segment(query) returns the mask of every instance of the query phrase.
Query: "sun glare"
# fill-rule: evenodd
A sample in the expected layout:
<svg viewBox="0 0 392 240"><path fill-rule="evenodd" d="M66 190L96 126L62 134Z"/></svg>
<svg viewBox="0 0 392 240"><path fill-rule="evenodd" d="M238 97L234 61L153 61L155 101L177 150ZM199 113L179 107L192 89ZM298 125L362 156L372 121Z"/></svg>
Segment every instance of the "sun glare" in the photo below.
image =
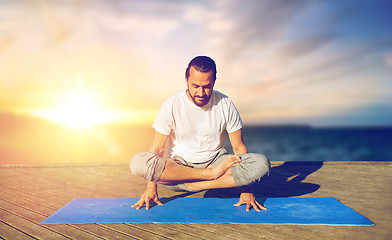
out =
<svg viewBox="0 0 392 240"><path fill-rule="evenodd" d="M105 110L99 106L99 104L95 98L94 94L86 91L73 91L75 92L70 92L64 95L59 102L58 106L53 109L41 112L38 114L49 120L70 128L76 128L78 129L85 128L100 124L105 123L109 120L109 116Z"/></svg>
<svg viewBox="0 0 392 240"><path fill-rule="evenodd" d="M29 113L35 116L44 118L50 121L72 129L84 129L103 124L129 124L137 126L146 125L150 125L156 114L156 110L152 109L144 109L140 108L130 109L116 109L104 107L104 97L96 92L82 86L83 87L76 87L62 93L57 93L54 97L50 98L50 104L47 108L35 109L30 110Z"/></svg>

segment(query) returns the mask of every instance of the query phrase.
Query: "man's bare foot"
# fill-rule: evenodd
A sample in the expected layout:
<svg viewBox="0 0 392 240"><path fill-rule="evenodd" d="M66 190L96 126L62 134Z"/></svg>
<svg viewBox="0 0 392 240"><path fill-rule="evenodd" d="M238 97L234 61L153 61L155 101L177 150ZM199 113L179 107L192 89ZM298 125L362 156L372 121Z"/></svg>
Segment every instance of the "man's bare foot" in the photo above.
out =
<svg viewBox="0 0 392 240"><path fill-rule="evenodd" d="M220 177L226 173L230 168L235 166L241 162L241 160L239 156L237 155L231 155L233 156L228 156L224 161L217 165L210 165L210 166L206 168L209 169L211 172L212 179L216 179Z"/></svg>
<svg viewBox="0 0 392 240"><path fill-rule="evenodd" d="M224 175L233 167L240 163L241 161L240 157L237 155L231 155L233 156L228 156L224 161L217 165L211 165L205 169L211 171L211 176L213 176L213 178L209 180L195 181L185 182L183 183L189 190L194 191L199 191L207 189L214 188L211 184L219 179Z"/></svg>
<svg viewBox="0 0 392 240"><path fill-rule="evenodd" d="M202 186L208 181L197 181L195 182L185 182L183 183L185 187L189 189L191 191L199 191L204 190Z"/></svg>

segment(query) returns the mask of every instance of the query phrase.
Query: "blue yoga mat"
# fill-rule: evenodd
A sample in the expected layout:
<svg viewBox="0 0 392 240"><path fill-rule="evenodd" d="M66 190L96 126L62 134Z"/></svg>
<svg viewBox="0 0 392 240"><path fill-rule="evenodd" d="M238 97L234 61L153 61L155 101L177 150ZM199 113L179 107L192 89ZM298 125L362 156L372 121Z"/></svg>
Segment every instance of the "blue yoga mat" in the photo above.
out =
<svg viewBox="0 0 392 240"><path fill-rule="evenodd" d="M371 221L338 201L336 198L278 198L258 199L259 202L263 202L268 209L257 212L253 209L247 213L245 210L245 205L238 207L233 206L239 198L179 198L166 202L164 206L154 206L147 211L143 208L139 210L129 207L139 200L136 198L77 198L72 201L42 222L40 224L75 224L98 223L210 223L260 224L295 224L318 225L374 225Z"/></svg>

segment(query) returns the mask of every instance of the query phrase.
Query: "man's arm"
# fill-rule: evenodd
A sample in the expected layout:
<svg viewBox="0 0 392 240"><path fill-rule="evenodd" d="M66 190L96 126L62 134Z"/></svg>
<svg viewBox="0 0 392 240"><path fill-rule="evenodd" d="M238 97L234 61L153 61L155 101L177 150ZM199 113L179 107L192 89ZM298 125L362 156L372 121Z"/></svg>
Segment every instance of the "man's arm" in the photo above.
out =
<svg viewBox="0 0 392 240"><path fill-rule="evenodd" d="M155 130L154 140L151 146L149 151L154 153L162 157L164 154L166 149L165 146L167 139L168 139L168 135L165 135L160 133L156 131Z"/></svg>
<svg viewBox="0 0 392 240"><path fill-rule="evenodd" d="M153 200L156 204L160 205L164 205L159 201L159 199L157 191L157 184L154 182L152 182L148 181L146 189L137 203L131 206L137 208L135 209L139 209L146 205L146 209L147 211L150 207L150 201ZM164 155L165 151L165 146L168 136L155 131L154 141L153 142L151 146L149 151L154 153L161 157Z"/></svg>
<svg viewBox="0 0 392 240"><path fill-rule="evenodd" d="M260 209L267 210L267 208L256 201L255 197L251 190L250 186L246 186L242 188L242 192L240 196L239 203L233 205L235 206L239 206L243 204L247 204L246 211L249 211L252 205L256 211L260 211ZM229 134L229 139L233 149L234 154L238 155L239 154L243 154L248 153L246 145L244 143L242 135L242 129L241 129Z"/></svg>
<svg viewBox="0 0 392 240"><path fill-rule="evenodd" d="M229 135L229 139L233 149L234 154L238 155L239 154L244 154L248 153L246 145L244 143L242 135L242 129L241 129L234 132L227 134Z"/></svg>

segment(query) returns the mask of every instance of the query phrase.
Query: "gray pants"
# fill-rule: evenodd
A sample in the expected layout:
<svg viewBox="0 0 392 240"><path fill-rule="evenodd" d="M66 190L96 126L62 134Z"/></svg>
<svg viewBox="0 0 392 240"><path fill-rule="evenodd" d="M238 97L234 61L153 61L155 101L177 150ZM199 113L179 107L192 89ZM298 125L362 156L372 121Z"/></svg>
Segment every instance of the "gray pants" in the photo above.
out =
<svg viewBox="0 0 392 240"><path fill-rule="evenodd" d="M253 153L249 153L245 154L240 154L241 163L231 168L232 175L237 186L246 186L258 181L264 176L270 172L271 166L270 162L264 155ZM142 152L134 155L131 161L130 166L132 173L142 177L148 181L157 182L161 176L167 159L159 156L151 152ZM210 161L203 163L190 163L178 156L174 156L173 159L177 164L195 168L206 168L210 165L216 165L222 162L226 157L231 156L225 149L222 149L215 158ZM166 185L164 186L174 191L190 191L182 184L175 185Z"/></svg>

